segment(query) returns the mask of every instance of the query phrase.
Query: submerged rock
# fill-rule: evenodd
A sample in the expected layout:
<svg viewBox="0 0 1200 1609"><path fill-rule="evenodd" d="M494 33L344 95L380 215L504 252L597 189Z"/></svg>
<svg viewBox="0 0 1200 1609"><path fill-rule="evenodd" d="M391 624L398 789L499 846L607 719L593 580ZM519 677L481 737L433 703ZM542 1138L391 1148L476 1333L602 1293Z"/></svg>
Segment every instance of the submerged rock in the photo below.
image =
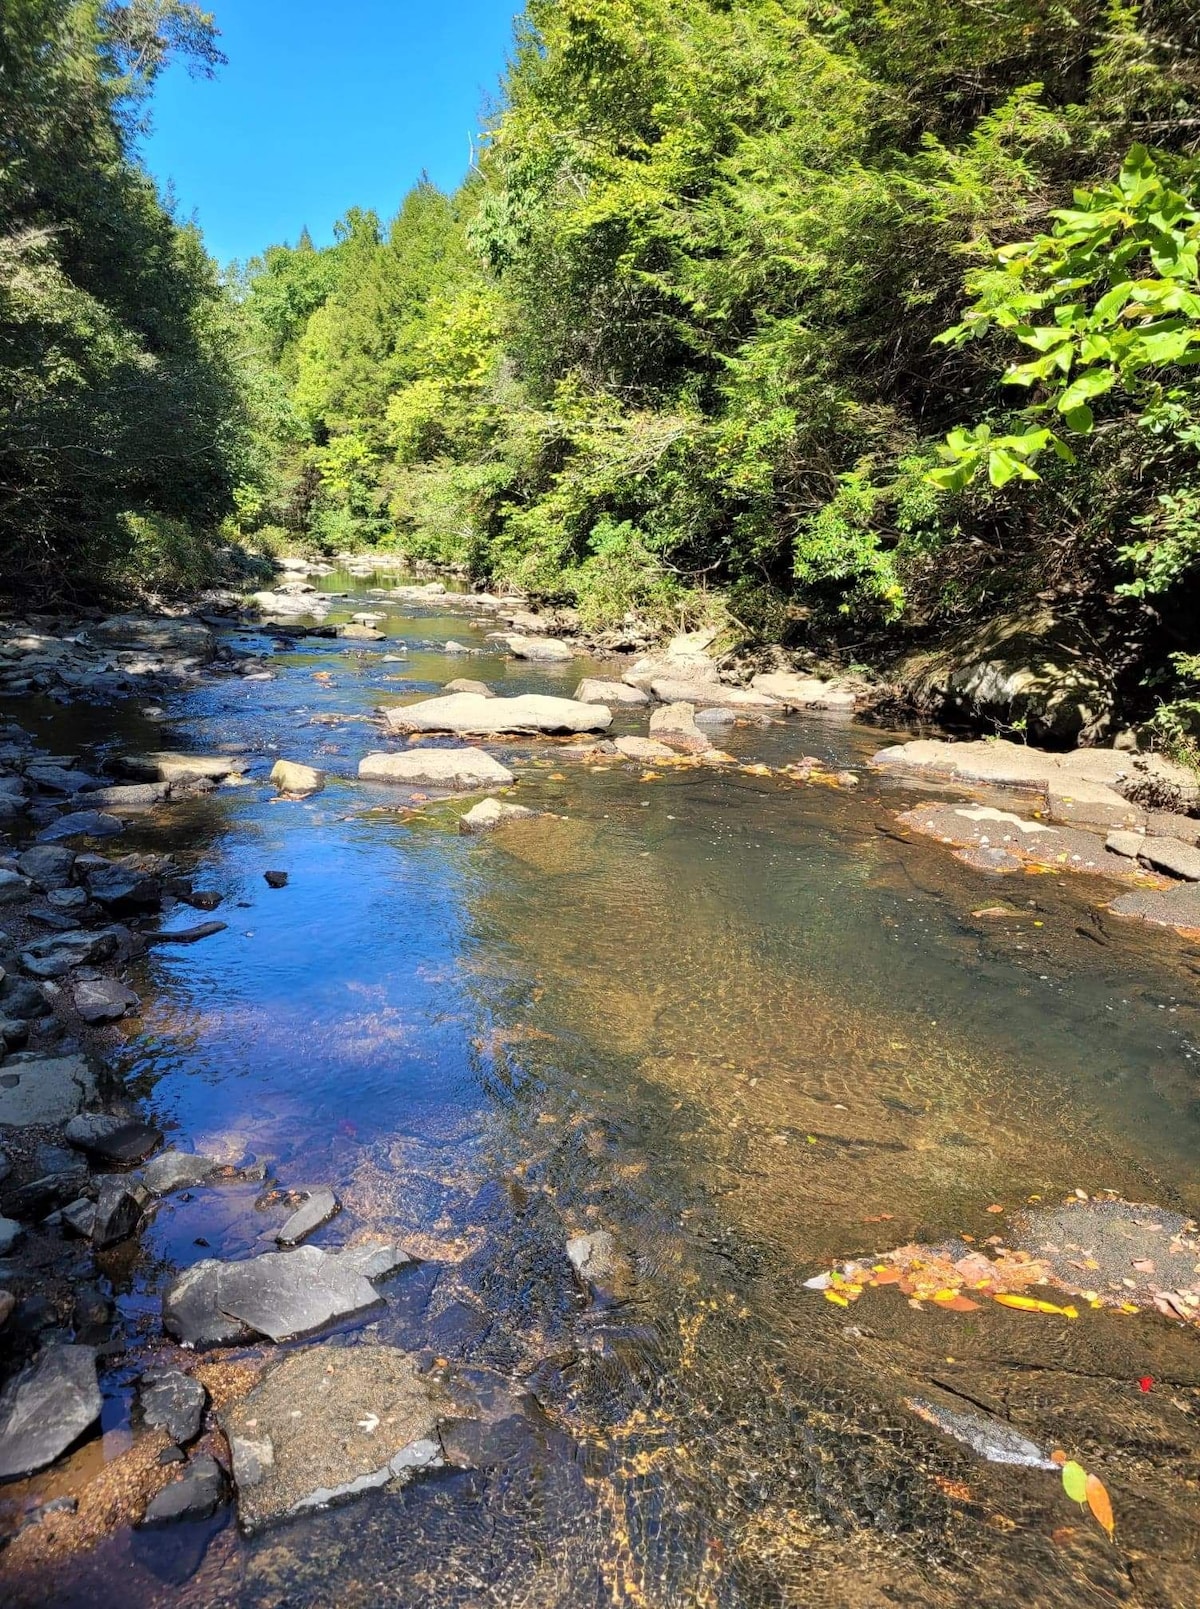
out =
<svg viewBox="0 0 1200 1609"><path fill-rule="evenodd" d="M617 1262L614 1237L609 1231L601 1230L573 1237L567 1241L566 1248L568 1258L578 1274L586 1281L593 1284L603 1284L611 1280L617 1272Z"/></svg>
<svg viewBox="0 0 1200 1609"><path fill-rule="evenodd" d="M168 1289L163 1300L164 1324L169 1333L188 1346L229 1345L258 1333L278 1342L313 1333L329 1324L369 1310L382 1300L371 1284L354 1266L313 1246L302 1246L295 1250L264 1254L238 1262L203 1260L181 1274Z"/></svg>
<svg viewBox="0 0 1200 1609"><path fill-rule="evenodd" d="M439 1467L445 1462L437 1422L452 1406L406 1353L388 1345L318 1346L292 1354L271 1371L245 1399L219 1414L232 1453L239 1523L249 1533L273 1521L354 1496L363 1491L410 1479L419 1470Z"/></svg>
<svg viewBox="0 0 1200 1609"><path fill-rule="evenodd" d="M1057 1471L1058 1467L1043 1449L1006 1423L969 1406L953 1406L931 1397L905 1399L911 1410L928 1423L967 1446L977 1454L990 1462Z"/></svg>
<svg viewBox="0 0 1200 1609"><path fill-rule="evenodd" d="M101 1414L101 1396L96 1375L96 1353L92 1347L57 1343L46 1347L5 1389L0 1399L0 1480L30 1475L52 1463L95 1424Z"/></svg>
<svg viewBox="0 0 1200 1609"><path fill-rule="evenodd" d="M515 779L513 773L484 751L468 747L449 749L413 750L396 754L379 753L367 754L359 764L358 773L361 780L388 782L413 786L432 786L460 791L509 786Z"/></svg>
<svg viewBox="0 0 1200 1609"><path fill-rule="evenodd" d="M533 694L510 698L459 693L386 709L383 715L391 731L449 733L465 736L487 736L507 734L556 734L607 730L612 721L611 711L604 705L582 703L572 699Z"/></svg>

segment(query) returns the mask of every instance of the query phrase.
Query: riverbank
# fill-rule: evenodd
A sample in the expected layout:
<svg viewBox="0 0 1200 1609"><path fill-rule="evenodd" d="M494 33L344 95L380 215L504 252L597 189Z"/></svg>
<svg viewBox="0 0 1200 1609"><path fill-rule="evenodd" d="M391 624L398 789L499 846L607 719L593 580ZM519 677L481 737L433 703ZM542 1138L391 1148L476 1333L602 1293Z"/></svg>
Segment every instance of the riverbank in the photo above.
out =
<svg viewBox="0 0 1200 1609"><path fill-rule="evenodd" d="M539 1459L565 1471L582 1445L647 1412L646 1360L671 1358L665 1377L697 1413L678 1339L730 1323L756 1356L773 1348L767 1316L802 1267L860 1250L865 1201L882 1247L934 1221L985 1239L989 1202L1081 1179L1086 1193L1188 1206L1186 1170L1153 1180L1134 1113L1126 1146L1083 1141L1069 1085L1052 1094L1058 1133L997 1132L1032 1103L990 1088L1019 1065L1012 1053L933 1096L914 1088L937 1066L966 1064L980 1020L948 1056L935 1023L852 1021L849 973L827 1000L796 995L823 973L819 948L776 967L770 944L798 942L790 916L754 919L775 938L757 953L735 936L747 878L805 820L814 835L789 860L824 857L840 811L850 835L849 876L888 879L872 828L912 801L868 767L879 736L849 725L857 690L798 678L741 687L724 682L695 638L637 662L598 662L496 606L384 580L344 600L279 590L306 607L244 624L173 623L219 634L208 660L160 664L143 686L164 702L98 706L75 753L39 745L38 731L62 733L78 714L58 678L34 692L29 742L9 734L15 844L6 982L30 986L52 1010L30 1019L33 1063L7 1057L5 1096L46 1082L46 1061L77 1061L53 1086L99 1120L11 1128L9 1194L58 1178L54 1195L30 1205L4 1279L16 1296L2 1339L11 1373L33 1358L32 1388L60 1394L66 1368L79 1415L58 1425L66 1462L1 1491L15 1536L1 1566L26 1602L50 1566L63 1593L79 1558L164 1560L179 1533L221 1570L237 1552L220 1528L231 1495L244 1533L256 1534L296 1508L378 1488L432 1515L440 1490L457 1506ZM1137 1348L1188 1395L1192 1356L1146 1290L1105 1324L1137 1324L1136 1341L1088 1328L1093 1366L1122 1380ZM831 1518L779 1494L767 1500L782 1558L814 1550L837 1580ZM1052 1371L1055 1341L998 1312L991 1328L928 1335L938 1357L1018 1344ZM429 766L485 750L501 772L490 800L432 785ZM808 909L814 945L869 932L848 906L822 917L822 891ZM808 1341L858 1380L832 1304ZM70 830L93 793L119 829L97 843ZM944 1496L909 1506L922 1537L942 1536ZM620 1564L598 1547L590 1569L658 1568L642 1539ZM917 1344L880 1308L877 1354ZM566 1524L596 1510L582 1491L563 1492L553 1511ZM670 1555L693 1588L714 1566L687 1547ZM79 996L128 1013L99 1028L80 1021ZM665 1099L684 1111L670 1145L652 1142ZM36 646L26 681L77 659ZM440 948L464 903L478 940ZM710 1381L728 1367L724 1339L701 1346ZM155 939L212 922L208 936L175 951ZM732 835L747 846L728 876L714 847ZM1089 1401L1094 1436L1122 1434L1112 1415ZM673 1464L689 1439L662 1401ZM719 1268L720 1312L691 1306ZM880 1580L921 1569L907 1558L873 1563ZM294 1438L288 1422L299 1401L318 1431ZM733 1432L715 1414L703 1437L720 1450ZM917 842L898 877L929 876ZM718 882L685 902L690 867ZM865 1434L873 1419L855 1382L853 1416ZM863 1444L879 1478L901 1468ZM794 1438L782 1423L769 1432L781 1459ZM604 1504L623 1489L605 1458ZM173 1517L143 1528L161 1493ZM910 1357L903 1389L930 1386ZM1105 975L1140 976L1134 952ZM1052 1007L1040 1054L1055 1062ZM962 867L964 911L979 877ZM327 1417L313 1392L332 1378Z"/></svg>

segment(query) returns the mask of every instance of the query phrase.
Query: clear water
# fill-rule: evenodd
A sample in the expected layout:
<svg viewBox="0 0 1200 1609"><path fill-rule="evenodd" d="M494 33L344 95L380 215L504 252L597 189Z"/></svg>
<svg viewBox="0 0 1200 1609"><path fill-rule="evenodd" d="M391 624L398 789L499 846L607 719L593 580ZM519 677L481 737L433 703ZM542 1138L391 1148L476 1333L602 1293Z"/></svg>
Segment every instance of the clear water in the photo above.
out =
<svg viewBox="0 0 1200 1609"><path fill-rule="evenodd" d="M397 1235L423 1262L393 1285L375 1336L526 1387L528 1408L484 1462L240 1540L231 1524L186 1543L122 1531L49 1577L12 1579L20 1602L133 1606L583 1605L1185 1604L1198 1596L1197 1336L1158 1319L1085 1312L1077 1324L996 1310L969 1315L912 1310L894 1290L871 1291L848 1313L801 1287L822 1261L914 1239L996 1232L986 1207L1103 1188L1193 1212L1200 1206L1197 953L1188 943L1101 915L1105 885L1079 878L991 879L894 830L892 813L912 797L869 776L855 792L707 769L644 779L641 766L555 761L553 744L488 745L518 758L519 799L557 814L480 841L456 833L457 806L422 805L336 778L309 802L280 802L261 784L173 808L139 824L129 843L178 851L222 894L227 931L193 948L155 951L146 969L147 1018L119 1055L123 1073L173 1139L187 1148L263 1158L286 1189L334 1185L346 1210L315 1239L332 1247L363 1224ZM359 715L466 674L506 691L570 691L591 666L521 667L494 655L462 612L387 605L389 641L373 649L312 639L274 656L275 682L223 682L176 697L167 730L107 725L93 739L198 749L244 744L258 784L279 753L350 777L379 734ZM268 1250L286 1206L257 1207L250 1187L200 1190L162 1204L137 1260L113 1272L126 1326L152 1345L164 1280L193 1259ZM1115 1548L1044 1473L987 1465L912 1416L903 1398L932 1381L1103 1469L1119 1513ZM779 765L806 753L857 765L883 741L875 730L800 718L721 736L739 759ZM562 1257L567 1233L611 1229L629 1262L615 1298L583 1303ZM1023 912L1010 920L970 915L1001 896ZM475 658L446 656L448 637L484 650ZM72 717L45 716L62 747ZM377 601L358 592L332 620ZM264 870L287 870L287 888L269 889ZM331 590L371 586L334 575Z"/></svg>

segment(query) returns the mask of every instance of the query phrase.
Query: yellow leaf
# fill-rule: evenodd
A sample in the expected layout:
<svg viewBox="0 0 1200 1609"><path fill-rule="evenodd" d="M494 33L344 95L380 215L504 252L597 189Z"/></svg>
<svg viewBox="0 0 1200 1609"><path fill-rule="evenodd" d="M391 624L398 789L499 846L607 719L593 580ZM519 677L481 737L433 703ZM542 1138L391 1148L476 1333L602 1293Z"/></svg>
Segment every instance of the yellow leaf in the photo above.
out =
<svg viewBox="0 0 1200 1609"><path fill-rule="evenodd" d="M843 1307L848 1307L849 1303L849 1298L838 1291L830 1289L826 1289L823 1293L826 1300Z"/></svg>
<svg viewBox="0 0 1200 1609"><path fill-rule="evenodd" d="M1078 1313L1074 1307L1057 1305L1038 1299L1016 1294L1003 1293L995 1295L994 1300L1001 1305L1023 1311L1062 1316L1071 1319L1077 1319Z"/></svg>

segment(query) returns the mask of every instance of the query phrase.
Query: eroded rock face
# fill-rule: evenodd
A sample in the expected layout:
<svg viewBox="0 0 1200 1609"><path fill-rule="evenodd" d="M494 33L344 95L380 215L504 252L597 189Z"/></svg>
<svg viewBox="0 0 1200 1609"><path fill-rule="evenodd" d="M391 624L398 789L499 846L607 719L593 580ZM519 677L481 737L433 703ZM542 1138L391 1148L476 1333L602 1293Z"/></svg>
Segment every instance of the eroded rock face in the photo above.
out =
<svg viewBox="0 0 1200 1609"><path fill-rule="evenodd" d="M1008 723L1023 719L1033 740L1096 742L1110 729L1115 698L1109 673L1092 646L1071 622L1060 620L1045 606L1036 606L989 622L985 627L972 630L936 654L916 656L900 666L897 675L904 693L919 707L936 714L998 719Z"/></svg>
<svg viewBox="0 0 1200 1609"><path fill-rule="evenodd" d="M396 754L376 753L365 756L359 765L358 774L361 780L393 783L417 787L429 786L459 791L466 791L508 786L515 781L513 773L484 751L467 748L415 750Z"/></svg>
<svg viewBox="0 0 1200 1609"><path fill-rule="evenodd" d="M32 1474L53 1462L96 1423L101 1413L101 1396L96 1375L96 1352L89 1346L54 1344L45 1348L6 1388L0 1399L0 1480Z"/></svg>
<svg viewBox="0 0 1200 1609"><path fill-rule="evenodd" d="M438 1418L452 1406L434 1384L420 1374L409 1355L388 1345L314 1346L283 1359L247 1397L219 1415L232 1452L239 1524L248 1533L281 1518L348 1498L366 1490L411 1479L419 1470L439 1467L445 1461L438 1433Z"/></svg>
<svg viewBox="0 0 1200 1609"><path fill-rule="evenodd" d="M266 1254L234 1263L207 1259L185 1271L169 1286L163 1301L164 1326L182 1343L198 1347L229 1344L257 1334L278 1342L317 1332L328 1324L369 1310L381 1300L370 1282L352 1263L310 1245L295 1250Z"/></svg>
<svg viewBox="0 0 1200 1609"><path fill-rule="evenodd" d="M488 736L506 734L551 734L604 731L612 724L612 713L606 706L544 695L523 695L515 698L495 697L489 698L473 694L453 694L385 710L384 717L391 731L449 733L465 736Z"/></svg>

